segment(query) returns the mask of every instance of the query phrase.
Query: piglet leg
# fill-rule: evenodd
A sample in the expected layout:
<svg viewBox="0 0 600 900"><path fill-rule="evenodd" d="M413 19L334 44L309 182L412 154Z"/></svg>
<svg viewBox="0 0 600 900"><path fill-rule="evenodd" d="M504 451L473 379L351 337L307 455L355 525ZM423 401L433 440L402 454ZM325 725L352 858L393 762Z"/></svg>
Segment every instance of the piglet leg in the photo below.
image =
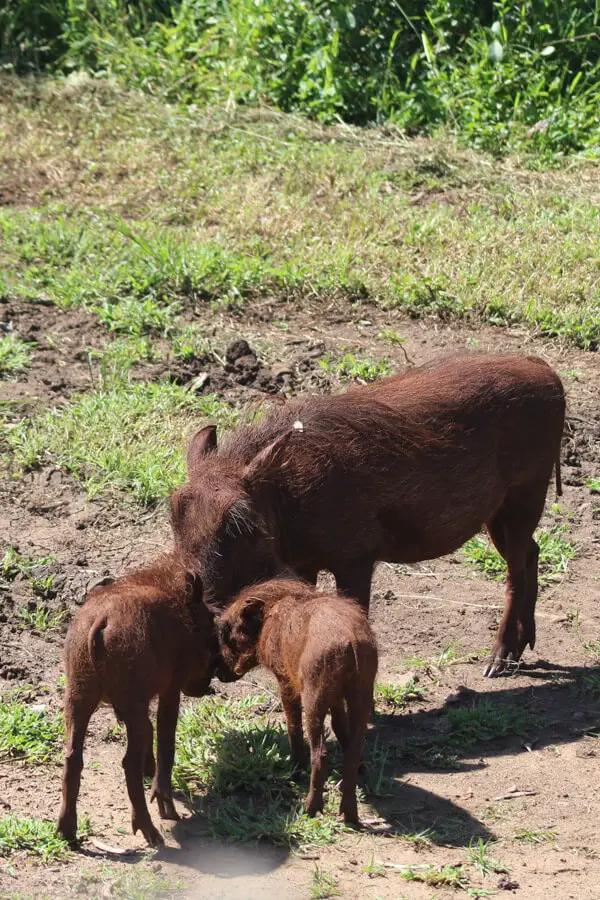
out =
<svg viewBox="0 0 600 900"><path fill-rule="evenodd" d="M306 725L311 757L311 775L309 792L305 802L304 810L307 815L312 816L324 810L323 793L327 772L327 751L324 730L324 722L327 711L327 705L321 697L313 695L303 698L306 717Z"/></svg>
<svg viewBox="0 0 600 900"><path fill-rule="evenodd" d="M299 770L304 769L307 763L302 724L302 706L300 698L293 691L289 685L280 682L280 693L287 724L289 744L292 761L295 768Z"/></svg>
<svg viewBox="0 0 600 900"><path fill-rule="evenodd" d="M345 824L354 825L359 825L357 801L356 793L359 769L363 744L372 707L372 689L369 683L369 690L364 690L364 685L358 686L354 693L347 696L348 720L348 739L344 747L344 757L342 783L342 795L339 813L343 815Z"/></svg>
<svg viewBox="0 0 600 900"><path fill-rule="evenodd" d="M90 718L100 699L100 695L87 697L83 700L75 700L67 687L64 704L67 739L62 786L62 802L58 822L58 832L71 843L76 842L77 826L77 817L76 806L80 787L81 775L83 764L83 750L86 731Z"/></svg>
<svg viewBox="0 0 600 900"><path fill-rule="evenodd" d="M147 752L148 720L148 709L147 705L128 710L124 715L127 732L127 749L123 762L128 792L132 808L132 828L134 835L140 829L149 845L153 845L163 842L163 837L153 824L147 806L144 792L143 775Z"/></svg>
<svg viewBox="0 0 600 900"><path fill-rule="evenodd" d="M157 800L160 817L164 819L179 820L179 816L175 809L172 794L172 772L175 750L175 737L180 701L180 692L178 688L172 688L159 698L157 717L157 766L152 788L150 800Z"/></svg>

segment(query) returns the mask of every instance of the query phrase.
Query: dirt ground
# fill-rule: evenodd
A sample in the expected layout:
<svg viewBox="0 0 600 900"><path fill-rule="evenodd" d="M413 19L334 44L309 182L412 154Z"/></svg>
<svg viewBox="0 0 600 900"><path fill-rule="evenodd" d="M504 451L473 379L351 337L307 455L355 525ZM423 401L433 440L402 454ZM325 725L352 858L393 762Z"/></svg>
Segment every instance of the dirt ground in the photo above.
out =
<svg viewBox="0 0 600 900"><path fill-rule="evenodd" d="M510 874L472 875L470 886L524 898L600 898L600 833L598 799L600 743L600 696L583 688L585 677L600 670L584 644L600 638L598 523L600 502L584 484L600 470L600 357L559 344L537 340L526 332L409 320L375 309L293 307L267 299L250 305L242 319L220 313L211 320L216 331L245 339L261 361L239 355L226 368L206 361L170 368L170 375L183 382L208 371L207 389L239 404L253 406L270 390L329 390L330 378L315 362L325 352L347 347L366 355L387 355L399 369L461 348L538 352L561 372L568 395L568 420L563 449L563 509L578 551L564 578L543 590L538 603L537 645L514 676L485 680L481 653L490 646L503 601L503 587L466 564L461 554L413 567L379 565L374 583L371 618L380 644L380 681L401 683L412 671L426 690L423 700L404 713L377 712L367 740L389 748L387 768L395 780L392 795L373 802L380 820L369 830L346 833L338 843L298 856L277 847L220 843L208 838L201 817L178 805L185 818L166 833L166 846L149 855L129 831L129 812L120 762L123 746L106 738L114 720L110 709L100 709L91 724L79 810L92 816L96 838L110 845L140 851L117 857L88 844L65 862L45 867L18 856L0 865L0 897L111 896L209 898L313 897L315 866L335 877L341 897L424 898L459 895L465 891L404 881L400 869L377 864L464 864L470 839L495 840L492 855L510 869ZM89 503L81 486L66 473L50 466L1 481L0 551L11 544L27 555L56 554L55 604L80 605L88 585L104 574L117 574L133 562L145 561L171 544L165 505L149 510L101 497ZM108 335L91 315L8 300L0 306L2 318L13 322L21 337L39 342L31 368L19 380L0 384L2 399L18 400L24 409L57 404L91 386L86 346L101 346ZM31 598L27 581L0 586L0 689L26 684L34 686L32 696L52 709L60 706L59 674L63 632L42 636L18 627L11 613ZM472 704L474 698L492 697L508 709L527 710L529 733L485 742L460 755L455 769L428 767L402 749L408 739L448 731L448 710ZM0 761L0 806L3 811L54 819L59 805L60 767L28 767L16 760ZM273 691L269 675L254 671L229 692L256 692L256 684ZM436 837L427 847L402 839L402 831L434 830ZM165 365L139 365L135 378L167 378ZM393 327L407 342L387 347L375 335ZM518 831L554 833L549 841L516 840ZM455 650L451 664L435 663L449 645ZM416 657L432 662L418 668L406 660ZM556 499L550 487L547 509Z"/></svg>

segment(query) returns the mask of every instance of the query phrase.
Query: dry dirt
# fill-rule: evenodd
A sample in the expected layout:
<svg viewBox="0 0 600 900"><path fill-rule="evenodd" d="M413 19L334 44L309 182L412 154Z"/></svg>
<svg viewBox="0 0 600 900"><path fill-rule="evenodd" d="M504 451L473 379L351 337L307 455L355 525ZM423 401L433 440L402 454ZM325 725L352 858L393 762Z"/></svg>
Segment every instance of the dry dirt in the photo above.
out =
<svg viewBox="0 0 600 900"><path fill-rule="evenodd" d="M470 838L499 841L491 854L510 867L510 876L474 877L470 883L522 898L600 898L600 836L598 796L600 744L600 697L582 689L582 676L600 671L583 644L600 638L598 526L600 503L583 483L597 473L600 453L600 358L557 344L536 340L524 332L406 320L371 308L298 308L266 300L252 305L241 319L223 315L212 322L217 330L245 340L266 362L258 364L233 351L228 366L210 366L207 388L241 404L255 404L268 389L330 389L329 378L314 361L324 351L350 347L360 354L389 355L399 370L407 361L418 363L476 343L480 350L508 349L539 353L559 369L568 392L569 416L563 450L564 505L579 552L561 581L543 590L538 605L538 644L514 676L484 680L482 660L471 656L489 647L501 607L503 588L466 564L460 554L413 568L378 566L371 610L381 654L380 680L394 682L405 677L411 656L433 661L451 644L457 648L458 663L415 670L427 694L408 714L377 713L368 739L391 747L389 767L396 780L393 794L374 805L383 822L394 825L389 834L349 833L337 844L298 858L279 848L218 843L208 838L200 815L191 815L180 802L185 819L168 832L166 847L153 855L110 856L89 844L64 863L43 867L18 856L0 867L0 897L113 896L125 872L137 872L127 897L310 898L316 864L336 878L342 897L429 898L464 894L459 890L405 882L392 867L375 876L363 871L370 862L450 864L464 862ZM56 554L55 604L81 604L88 584L105 573L115 574L169 546L170 534L164 505L149 511L102 498L89 503L81 486L65 473L51 467L1 481L0 552L10 543L28 555ZM86 346L101 346L107 332L85 313L29 304L4 303L0 312L25 337L39 342L32 368L16 382L0 384L3 399L18 400L27 408L60 403L73 393L90 387ZM508 708L524 707L532 717L528 735L489 741L462 755L455 770L433 770L396 751L410 737L446 732L448 708L471 704L474 697L494 697ZM122 745L106 739L113 722L111 710L101 708L91 723L80 803L80 814L91 814L97 839L118 847L143 849L143 841L129 834L129 814L121 768ZM42 636L18 628L12 613L31 598L26 580L0 587L0 690L21 684L33 685L49 708L58 708L62 634ZM3 811L54 818L59 804L60 767L27 767L17 760L0 761L0 805ZM434 829L438 837L428 848L416 849L393 831ZM529 843L514 840L518 828L557 832L551 842ZM272 689L268 675L254 672L232 690L256 692L257 683ZM375 335L392 327L407 340L402 346L385 346ZM183 381L208 369L202 360L195 368L171 367L171 374ZM137 378L168 377L165 367L140 367Z"/></svg>

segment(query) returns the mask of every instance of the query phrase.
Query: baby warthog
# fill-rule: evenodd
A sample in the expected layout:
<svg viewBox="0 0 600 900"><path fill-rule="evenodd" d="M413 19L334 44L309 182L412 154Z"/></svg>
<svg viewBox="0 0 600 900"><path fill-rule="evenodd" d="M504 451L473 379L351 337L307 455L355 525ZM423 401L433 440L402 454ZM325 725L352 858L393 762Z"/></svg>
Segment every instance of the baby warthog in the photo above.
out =
<svg viewBox="0 0 600 900"><path fill-rule="evenodd" d="M64 704L67 741L58 829L67 840L75 842L77 826L76 806L80 785L85 734L91 716L102 699L111 703L118 718L126 724L127 749L123 762L128 792L132 807L132 827L134 834L140 829L150 845L163 841L162 836L153 824L145 801L143 777L153 777L151 800L156 799L161 819L178 819L173 802L171 777L175 748L175 736L181 691L192 696L202 696L208 689L217 647L213 618L202 601L202 587L199 578L188 574L175 556L166 555L153 566L130 573L111 584L93 589L71 624L66 639L64 657L67 681ZM153 753L153 730L149 715L149 702L158 695L156 766Z"/></svg>
<svg viewBox="0 0 600 900"><path fill-rule="evenodd" d="M327 753L324 732L325 717L330 711L332 728L344 751L341 810L346 823L358 824L356 789L361 752L373 701L373 691L378 661L376 643L365 613L357 603L339 595L320 593L312 586L305 583L281 578L255 585L242 592L220 618L217 627L225 672L216 672L226 678L230 669L239 677L259 663L268 667L277 678L287 723L292 760L297 767L304 767L306 759L302 725L303 709L311 756L311 774L310 789L305 804L305 812L311 816L323 810L323 790L326 777Z"/></svg>
<svg viewBox="0 0 600 900"><path fill-rule="evenodd" d="M559 458L565 411L564 391L556 373L540 358L518 355L473 354L452 358L334 396L310 397L286 404L253 425L238 428L217 448L215 426L204 428L190 441L187 459L189 481L172 496L172 520L178 546L202 574L208 603L221 609L240 588L279 573L283 563L312 583L321 569L330 569L335 576L338 590L358 600L368 610L372 572L377 560L410 564L452 553L485 525L508 568L505 610L485 674L493 675L521 656L526 645L535 646L538 550L533 534L543 510L548 485L554 465L560 494Z"/></svg>

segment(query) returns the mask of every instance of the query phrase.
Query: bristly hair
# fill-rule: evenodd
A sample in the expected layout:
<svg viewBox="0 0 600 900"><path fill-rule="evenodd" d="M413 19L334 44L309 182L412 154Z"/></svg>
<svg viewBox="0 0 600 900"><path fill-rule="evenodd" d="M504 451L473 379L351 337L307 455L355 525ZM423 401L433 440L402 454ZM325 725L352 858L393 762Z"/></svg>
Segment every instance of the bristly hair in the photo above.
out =
<svg viewBox="0 0 600 900"><path fill-rule="evenodd" d="M166 596L175 597L180 597L185 594L187 586L187 568L181 556L176 552L162 553L146 566L136 566L126 571L112 583L111 588L129 587L154 588Z"/></svg>

